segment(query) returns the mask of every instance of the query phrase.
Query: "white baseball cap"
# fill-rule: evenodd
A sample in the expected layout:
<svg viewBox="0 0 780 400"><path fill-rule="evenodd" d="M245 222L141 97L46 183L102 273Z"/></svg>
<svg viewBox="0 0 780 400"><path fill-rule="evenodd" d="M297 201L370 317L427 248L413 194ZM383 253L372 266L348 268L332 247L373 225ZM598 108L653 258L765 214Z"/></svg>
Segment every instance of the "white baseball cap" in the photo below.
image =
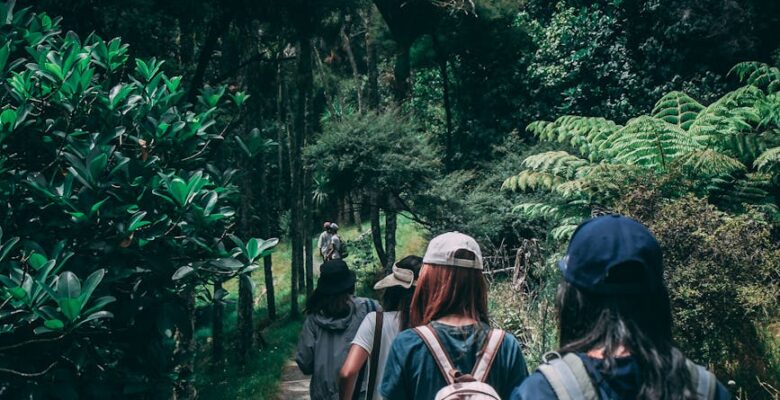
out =
<svg viewBox="0 0 780 400"><path fill-rule="evenodd" d="M480 248L475 239L467 235L457 232L448 232L435 237L429 243L423 261L424 264L432 264L476 269L483 270L483 262ZM460 258L456 258L455 255L458 250L466 250L476 255L474 260Z"/></svg>

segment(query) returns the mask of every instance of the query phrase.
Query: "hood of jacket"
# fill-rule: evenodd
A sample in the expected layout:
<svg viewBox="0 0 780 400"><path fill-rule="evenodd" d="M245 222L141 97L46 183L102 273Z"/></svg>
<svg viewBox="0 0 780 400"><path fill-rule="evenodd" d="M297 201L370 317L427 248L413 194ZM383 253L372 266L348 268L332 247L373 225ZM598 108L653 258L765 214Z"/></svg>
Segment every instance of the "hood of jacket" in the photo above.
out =
<svg viewBox="0 0 780 400"><path fill-rule="evenodd" d="M324 330L333 331L343 331L348 327L354 318L353 316L356 311L354 299L349 302L350 312L344 316L335 318L334 317L326 316L320 313L312 316L313 322Z"/></svg>

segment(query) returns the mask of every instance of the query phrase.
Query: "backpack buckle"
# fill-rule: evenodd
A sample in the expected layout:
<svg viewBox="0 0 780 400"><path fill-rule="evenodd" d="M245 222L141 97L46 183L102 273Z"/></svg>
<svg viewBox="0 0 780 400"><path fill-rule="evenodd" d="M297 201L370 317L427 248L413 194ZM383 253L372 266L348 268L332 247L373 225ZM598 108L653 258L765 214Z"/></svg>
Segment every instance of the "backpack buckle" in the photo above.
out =
<svg viewBox="0 0 780 400"><path fill-rule="evenodd" d="M551 351L542 355L542 359L545 364L547 364L551 361L555 359L560 359L562 358L561 354L555 351Z"/></svg>

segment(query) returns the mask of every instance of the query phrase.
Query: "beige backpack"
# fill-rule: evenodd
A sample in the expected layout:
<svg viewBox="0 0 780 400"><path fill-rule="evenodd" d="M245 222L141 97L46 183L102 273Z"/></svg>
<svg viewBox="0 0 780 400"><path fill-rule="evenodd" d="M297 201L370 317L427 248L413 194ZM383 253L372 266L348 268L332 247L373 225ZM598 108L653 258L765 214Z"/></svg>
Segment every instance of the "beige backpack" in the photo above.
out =
<svg viewBox="0 0 780 400"><path fill-rule="evenodd" d="M491 329L486 339L485 344L476 362L472 374L463 374L455 368L449 356L444 349L434 329L427 325L415 328L416 333L421 337L431 353L447 383L445 387L439 390L436 395L435 400L500 400L498 393L489 385L485 383L496 355L504 339L504 331L497 329Z"/></svg>

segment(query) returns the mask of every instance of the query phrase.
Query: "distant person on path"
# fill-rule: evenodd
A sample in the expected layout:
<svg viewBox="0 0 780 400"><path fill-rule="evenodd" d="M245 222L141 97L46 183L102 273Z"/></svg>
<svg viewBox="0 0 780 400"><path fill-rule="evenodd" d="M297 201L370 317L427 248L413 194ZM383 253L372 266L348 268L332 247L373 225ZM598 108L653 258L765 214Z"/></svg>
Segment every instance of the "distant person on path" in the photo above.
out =
<svg viewBox="0 0 780 400"><path fill-rule="evenodd" d="M325 260L333 260L342 258L341 249L342 251L343 242L338 234L339 226L335 223L331 223L328 229L331 235L329 244L327 249L326 254Z"/></svg>
<svg viewBox="0 0 780 400"><path fill-rule="evenodd" d="M513 392L511 400L532 399L663 399L667 400L708 399L730 399L729 393L708 370L691 362L673 345L671 326L672 322L670 299L663 278L662 252L659 243L643 225L626 217L611 215L592 219L580 225L572 236L566 256L558 263L564 279L558 289L557 300L561 349L545 356L547 361Z"/></svg>
<svg viewBox="0 0 780 400"><path fill-rule="evenodd" d="M307 300L305 312L307 316L304 322L297 346L296 362L303 374L312 375L310 386L310 395L312 400L330 400L339 398L338 378L339 371L348 352L350 344L361 322L368 313L379 310L378 304L373 300L354 296L356 276L343 260L332 260L322 264L316 288Z"/></svg>
<svg viewBox="0 0 780 400"><path fill-rule="evenodd" d="M331 222L327 221L323 225L323 231L320 235L318 239L317 246L320 253L321 259L322 257L323 262L326 261L326 256L330 243L332 235L330 231Z"/></svg>
<svg viewBox="0 0 780 400"><path fill-rule="evenodd" d="M511 392L528 374L520 343L510 334L491 328L488 324L487 284L482 274L483 267L481 250L473 238L456 231L436 236L429 244L423 260L424 265L411 304L410 324L418 328L403 331L392 344L381 382L380 391L384 399L435 399L440 390L450 391L457 390L453 382L483 381L464 384L470 387L478 387L484 393L489 390L494 397L508 398ZM434 349L441 349L443 354L438 360L434 359ZM489 348L495 350L491 357L483 357Z"/></svg>
<svg viewBox="0 0 780 400"><path fill-rule="evenodd" d="M402 330L410 328L410 306L422 265L422 258L417 256L407 256L396 263L392 269L392 273L375 284L374 290L382 290L382 307L385 312L379 311L368 314L361 324L353 341L349 353L340 373L340 391L342 400L351 400L359 373L368 360L369 370L368 389L367 400L380 400L379 385L392 342Z"/></svg>

